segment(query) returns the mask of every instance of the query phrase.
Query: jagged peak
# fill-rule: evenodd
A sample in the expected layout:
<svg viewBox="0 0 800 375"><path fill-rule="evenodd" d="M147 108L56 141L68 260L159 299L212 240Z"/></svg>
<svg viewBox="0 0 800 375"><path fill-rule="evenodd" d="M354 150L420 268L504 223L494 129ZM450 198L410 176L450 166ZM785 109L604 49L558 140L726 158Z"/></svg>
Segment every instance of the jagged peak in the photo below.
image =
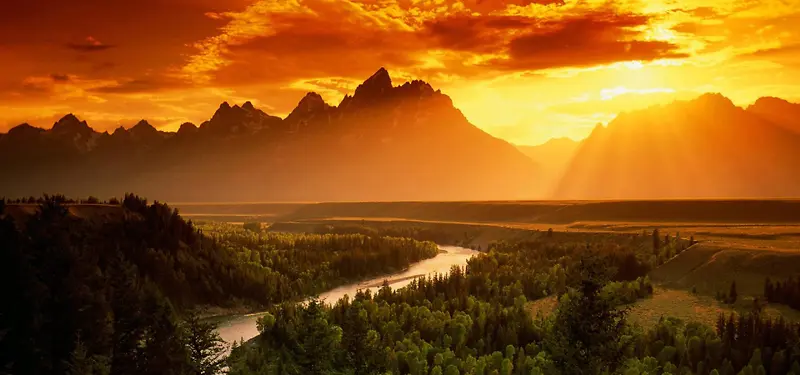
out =
<svg viewBox="0 0 800 375"><path fill-rule="evenodd" d="M79 118L75 115L72 113L68 113L61 118L55 123L65 123L76 122L80 122Z"/></svg>
<svg viewBox="0 0 800 375"><path fill-rule="evenodd" d="M118 126L113 132L112 135L121 134L129 133L128 132L128 130L122 126Z"/></svg>
<svg viewBox="0 0 800 375"><path fill-rule="evenodd" d="M249 111L251 111L255 110L255 108L251 102L252 101L246 101L242 106L241 108L245 109Z"/></svg>
<svg viewBox="0 0 800 375"><path fill-rule="evenodd" d="M7 134L11 134L13 133L17 134L26 133L40 133L45 131L45 129L38 127L33 126L26 122L19 125L15 126L9 130Z"/></svg>
<svg viewBox="0 0 800 375"><path fill-rule="evenodd" d="M308 92L300 101L298 104L298 107L303 106L310 107L325 106L329 106L324 100L321 95L315 92Z"/></svg>
<svg viewBox="0 0 800 375"><path fill-rule="evenodd" d="M130 133L136 136L149 136L153 134L158 134L158 130L147 121L145 120L141 120L130 129Z"/></svg>
<svg viewBox="0 0 800 375"><path fill-rule="evenodd" d="M151 128L156 129L146 120L142 119L133 126L132 129L141 128Z"/></svg>
<svg viewBox="0 0 800 375"><path fill-rule="evenodd" d="M383 66L381 68L356 88L354 97L367 96L377 96L389 91L393 88L391 78L387 70Z"/></svg>
<svg viewBox="0 0 800 375"><path fill-rule="evenodd" d="M380 67L371 77L367 79L367 81L384 82L389 81L387 82L391 83L391 78L388 72L385 68L386 67Z"/></svg>
<svg viewBox="0 0 800 375"><path fill-rule="evenodd" d="M429 96L436 93L430 84L422 80L414 80L405 83L399 87L400 91L407 95Z"/></svg>
<svg viewBox="0 0 800 375"><path fill-rule="evenodd" d="M78 117L71 113L69 113L53 124L52 130L55 132L69 131L86 130L92 130L85 121L81 121Z"/></svg>
<svg viewBox="0 0 800 375"><path fill-rule="evenodd" d="M315 92L308 92L301 100L301 102L307 100L324 101L324 100L321 95Z"/></svg>
<svg viewBox="0 0 800 375"><path fill-rule="evenodd" d="M227 101L225 101L221 103L218 109L219 110L226 110L231 109L231 107Z"/></svg>
<svg viewBox="0 0 800 375"><path fill-rule="evenodd" d="M298 104L286 118L291 124L301 119L307 118L318 112L323 112L332 107L325 102L320 94L313 92L308 92L299 102Z"/></svg>

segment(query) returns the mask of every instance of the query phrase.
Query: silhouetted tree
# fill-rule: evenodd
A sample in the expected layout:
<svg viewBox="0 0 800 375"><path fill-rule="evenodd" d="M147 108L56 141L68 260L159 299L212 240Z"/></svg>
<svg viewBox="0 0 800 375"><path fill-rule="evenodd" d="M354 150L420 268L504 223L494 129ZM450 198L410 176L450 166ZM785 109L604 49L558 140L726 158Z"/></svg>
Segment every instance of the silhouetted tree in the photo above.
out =
<svg viewBox="0 0 800 375"><path fill-rule="evenodd" d="M627 308L618 308L609 300L602 297L600 293L608 278L606 271L608 266L593 254L580 259L579 268L580 285L574 292L562 295L555 317L552 330L546 338L545 345L551 355L556 369L562 374L592 374L613 373L623 360L626 348L632 343L624 337L626 322Z"/></svg>
<svg viewBox="0 0 800 375"><path fill-rule="evenodd" d="M767 277L765 281L764 290L764 295L767 301L772 301L774 297L774 288L772 283L769 277Z"/></svg>
<svg viewBox="0 0 800 375"><path fill-rule="evenodd" d="M247 230L252 231L257 233L261 232L261 223L259 222L247 222L243 224L243 228Z"/></svg>
<svg viewBox="0 0 800 375"><path fill-rule="evenodd" d="M657 228L653 230L652 235L652 239L653 247L654 251L656 251L661 248L660 247L661 244L660 239L661 241L660 236L658 228Z"/></svg>
<svg viewBox="0 0 800 375"><path fill-rule="evenodd" d="M738 297L738 294L736 288L736 283L734 280L731 284L729 293L728 294L728 303L733 304L737 301Z"/></svg>
<svg viewBox="0 0 800 375"><path fill-rule="evenodd" d="M216 325L210 323L202 322L196 313L191 312L184 318L184 326L186 342L189 352L191 371L193 375L214 375L220 373L224 365L224 358L225 344L216 332Z"/></svg>

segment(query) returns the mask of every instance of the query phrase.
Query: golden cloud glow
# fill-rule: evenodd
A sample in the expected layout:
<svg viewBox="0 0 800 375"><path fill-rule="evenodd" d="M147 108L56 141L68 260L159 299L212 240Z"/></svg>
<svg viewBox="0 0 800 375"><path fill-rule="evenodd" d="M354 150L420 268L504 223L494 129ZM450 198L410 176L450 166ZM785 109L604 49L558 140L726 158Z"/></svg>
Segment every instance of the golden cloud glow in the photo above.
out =
<svg viewBox="0 0 800 375"><path fill-rule="evenodd" d="M23 2L13 2L8 13L33 14L36 19L23 22L12 17L0 26L0 59L11 62L0 74L0 103L11 109L0 113L0 132L24 120L46 127L59 112L75 112L100 129L143 118L170 130L183 121L203 122L223 100L238 104L249 100L271 114L287 115L307 91L316 91L333 106L380 66L388 67L396 84L419 77L451 96L455 105L477 126L515 143L536 144L556 136L585 137L598 122L607 123L619 112L697 95L706 91L720 92L742 106L765 94L800 101L800 31L800 0L617 0L341 0L235 0L223 3L209 0L143 0L134 4L110 2L94 7L54 0L34 10ZM17 32L32 22L53 27L42 27L23 35ZM57 22L64 14L81 21L72 23ZM138 19L136 28L124 20Z"/></svg>

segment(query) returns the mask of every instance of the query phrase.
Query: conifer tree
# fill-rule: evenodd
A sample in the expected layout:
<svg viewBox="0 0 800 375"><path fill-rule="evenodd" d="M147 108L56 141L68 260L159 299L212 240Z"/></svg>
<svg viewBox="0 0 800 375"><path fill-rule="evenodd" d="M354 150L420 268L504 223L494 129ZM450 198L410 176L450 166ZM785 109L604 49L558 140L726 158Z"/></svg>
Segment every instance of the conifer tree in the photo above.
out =
<svg viewBox="0 0 800 375"><path fill-rule="evenodd" d="M552 357L556 371L564 375L600 374L606 372L614 372L623 360L625 351L631 342L624 338L627 309L619 309L609 300L602 297L599 293L608 280L607 267L595 254L583 258L579 264L580 283L574 292L562 295L553 323L552 330L546 338L545 345Z"/></svg>

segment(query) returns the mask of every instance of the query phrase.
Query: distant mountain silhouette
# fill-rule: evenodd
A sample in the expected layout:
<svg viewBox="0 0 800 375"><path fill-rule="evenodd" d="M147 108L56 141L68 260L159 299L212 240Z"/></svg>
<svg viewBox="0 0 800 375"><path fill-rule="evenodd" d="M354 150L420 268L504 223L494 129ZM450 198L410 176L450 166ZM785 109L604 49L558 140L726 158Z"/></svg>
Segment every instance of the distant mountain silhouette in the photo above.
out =
<svg viewBox="0 0 800 375"><path fill-rule="evenodd" d="M509 143L491 136L469 123L448 97L424 82L417 80L393 87L388 71L381 68L336 106L329 105L316 93L308 93L285 119L267 114L247 102L240 106L222 103L210 119L197 126L187 122L175 133L159 131L143 120L130 128L119 128L110 134L97 132L73 115L67 115L47 130L23 124L0 136L0 173L6 176L0 190L0 196L39 195L44 192L81 196L109 197L131 191L160 200L203 201L474 200L531 198L537 190L535 164Z"/></svg>
<svg viewBox="0 0 800 375"><path fill-rule="evenodd" d="M581 143L565 137L551 139L543 144L534 146L526 146L518 145L517 148L524 154L532 159L540 168L540 173L539 178L543 187L543 191L548 195L553 193L565 170Z"/></svg>
<svg viewBox="0 0 800 375"><path fill-rule="evenodd" d="M797 108L797 105L773 99L761 99L747 110L737 107L728 99L718 94L706 94L690 101L680 101L639 111L621 114L606 127L598 126L582 144L564 174L556 193L557 198L574 199L694 198L793 197L800 196L800 174L797 169L800 158L800 134L789 130L793 119L784 108Z"/></svg>
<svg viewBox="0 0 800 375"><path fill-rule="evenodd" d="M761 117L796 133L800 133L800 104L792 103L780 98L770 97L761 97L753 104L748 107L747 111L755 114Z"/></svg>

